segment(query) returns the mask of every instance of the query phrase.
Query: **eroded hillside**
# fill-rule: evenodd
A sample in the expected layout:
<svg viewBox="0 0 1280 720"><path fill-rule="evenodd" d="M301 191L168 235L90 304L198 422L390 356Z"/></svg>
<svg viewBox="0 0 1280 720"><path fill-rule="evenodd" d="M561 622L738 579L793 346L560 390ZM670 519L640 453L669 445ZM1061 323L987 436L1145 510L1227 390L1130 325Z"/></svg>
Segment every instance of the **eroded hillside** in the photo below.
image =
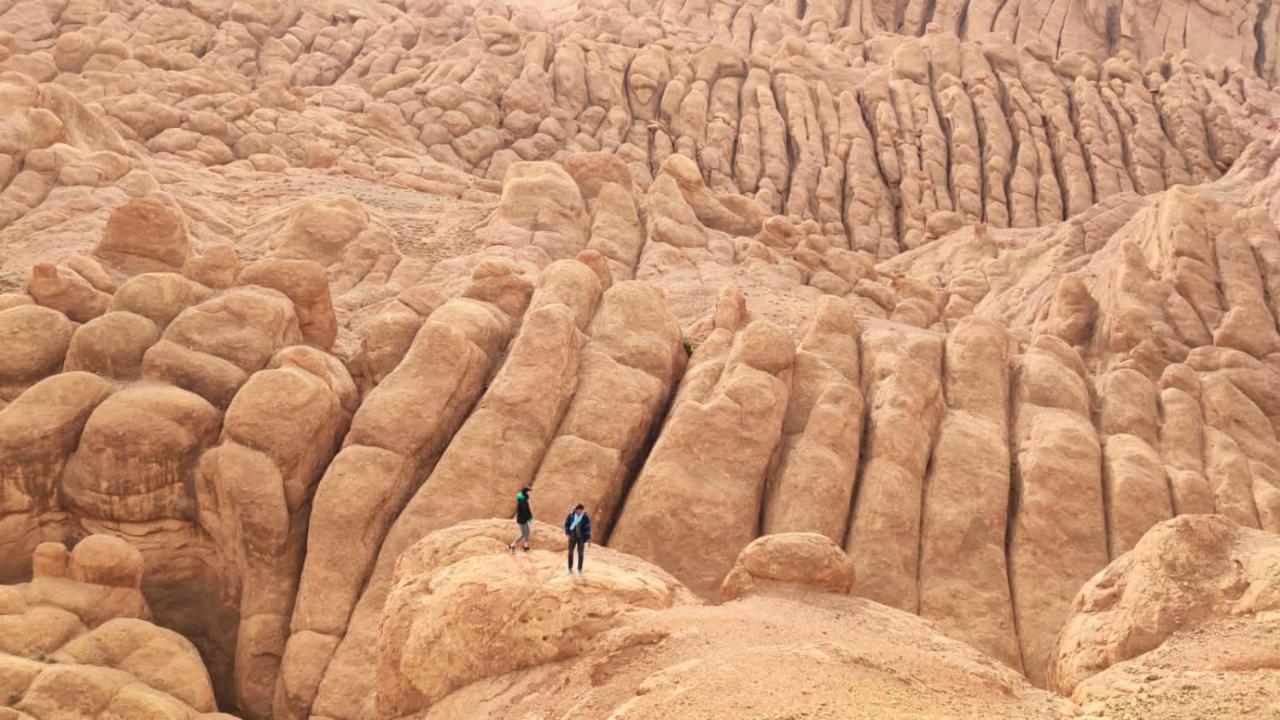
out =
<svg viewBox="0 0 1280 720"><path fill-rule="evenodd" d="M188 717L218 708L246 718L456 717L518 705L509 692L583 663L598 690L527 711L652 718L683 701L696 714L736 713L731 665L697 667L683 633L708 632L725 654L780 653L749 672L766 679L792 657L849 674L816 689L815 717L838 717L840 683L878 694L905 681L913 712L978 713L990 697L926 693L929 655L848 654L861 636L899 633L917 646L933 630L884 606L916 615L1003 665L939 637L939 682L998 689L1020 717L1071 711L1016 675L1088 705L1123 706L1111 684L1168 656L1181 673L1207 662L1182 635L1132 641L1105 663L1082 661L1068 630L1096 636L1097 573L1122 574L1149 529L1176 516L1222 514L1264 546L1280 531L1280 105L1274 88L1280 9L1261 4L902 3L552 0L538 8L490 2L28 2L0 2L0 582L0 627L28 628L0 652L13 667L12 707L45 718L87 677L102 691L76 713L123 712L119 692L167 694L155 717ZM502 581L497 527L457 524L507 515L521 486L531 485L540 521L585 502L604 558L588 616L515 612L547 633L503 631L506 653L443 675L428 658L460 652L447 618L480 623L470 595L428 589L467 577L523 608L568 608L575 588L551 580L554 530L512 581ZM164 646L189 665L195 644L210 677L176 689L129 653L87 653L108 631ZM135 603L92 618L60 596L72 580L142 592ZM775 635L796 646L757 651L760 624L775 612L813 613L813 627L841 628L839 641L807 637L800 621ZM1266 570L1238 581L1256 590L1196 611L1205 617L1276 609ZM740 589L754 566L808 597L706 604ZM129 568L117 581L74 569L86 544ZM1208 533L1215 553L1238 540L1201 517L1160 527ZM801 702L804 672L793 672L778 707ZM848 582L814 581L851 558ZM62 662L110 669L60 673Z"/></svg>

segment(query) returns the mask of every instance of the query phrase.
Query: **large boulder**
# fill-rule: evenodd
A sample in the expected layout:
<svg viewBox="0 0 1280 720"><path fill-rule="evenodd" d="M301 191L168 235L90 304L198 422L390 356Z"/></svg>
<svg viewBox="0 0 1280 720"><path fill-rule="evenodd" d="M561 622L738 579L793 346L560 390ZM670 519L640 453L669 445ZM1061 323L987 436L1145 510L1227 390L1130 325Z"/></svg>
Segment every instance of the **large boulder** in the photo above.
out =
<svg viewBox="0 0 1280 720"><path fill-rule="evenodd" d="M84 516L119 521L146 522L163 518L186 519L192 516L194 500L189 490L190 475L201 452L217 439L221 414L203 398L174 386L146 384L132 386L115 394L97 407L87 421L78 448L68 461L61 480L60 491L64 505Z"/></svg>
<svg viewBox="0 0 1280 720"><path fill-rule="evenodd" d="M181 635L141 619L118 618L110 620L91 631L69 642L51 656L53 662L115 668L129 673L153 688L169 694L195 709L208 711L215 707L209 676L194 645Z"/></svg>
<svg viewBox="0 0 1280 720"><path fill-rule="evenodd" d="M143 377L160 379L196 393L220 408L225 408L250 374L262 368L279 349L302 342L295 306L286 296L274 290L253 286L246 286L218 295L185 310L168 325L161 339L146 352L143 362Z"/></svg>
<svg viewBox="0 0 1280 720"><path fill-rule="evenodd" d="M797 351L787 412L783 424L783 438L767 487L761 521L762 533L820 532L835 542L844 541L859 457L864 407L859 385L858 327L851 304L827 295L814 304L814 315Z"/></svg>
<svg viewBox="0 0 1280 720"><path fill-rule="evenodd" d="M421 316L411 308L397 305L385 309L372 319L365 328L360 348L351 363L352 371L365 391L370 390L388 376L403 360L429 313Z"/></svg>
<svg viewBox="0 0 1280 720"><path fill-rule="evenodd" d="M61 543L44 543L34 550L32 581L14 586L0 586L0 695L17 718L92 717L167 718L186 720L216 710L210 677L195 646L178 632L152 625L150 611L140 589L144 569L141 554L125 541L109 535L89 535L69 551Z"/></svg>
<svg viewBox="0 0 1280 720"><path fill-rule="evenodd" d="M127 311L113 311L94 319L79 327L71 339L63 367L64 371L82 370L118 380L133 380L140 376L144 353L158 340L159 334L156 324L146 317Z"/></svg>
<svg viewBox="0 0 1280 720"><path fill-rule="evenodd" d="M150 195L128 200L113 211L109 217L104 234L94 254L110 264L130 273L180 271L190 255L191 249L184 216L171 199L163 195Z"/></svg>
<svg viewBox="0 0 1280 720"><path fill-rule="evenodd" d="M268 240L268 246L273 256L285 259L311 260L323 266L329 266L340 260L345 250L369 225L369 216L363 205L353 197L345 196L320 197L299 202L290 209L287 221L283 228Z"/></svg>
<svg viewBox="0 0 1280 720"><path fill-rule="evenodd" d="M555 529L540 526L535 550L511 556L506 549L515 525L497 521L478 521L456 526L431 534L401 556L396 568L395 585L387 599L378 638L378 709L383 716L398 716L427 708L454 691L479 680L578 656L587 650L597 635L624 623L630 614L696 602L692 594L662 569L614 551L593 546L589 552L587 577L568 574Z"/></svg>
<svg viewBox="0 0 1280 720"><path fill-rule="evenodd" d="M202 285L212 288L224 289L232 285L241 270L241 263L233 245L224 243L206 245L203 253L189 258L182 271L183 275Z"/></svg>
<svg viewBox="0 0 1280 720"><path fill-rule="evenodd" d="M0 637L0 651L29 656L36 650L50 655L71 637L45 631L57 628L78 628L79 633L117 618L151 619L150 610L141 592L143 561L140 553L121 538L96 533L81 540L70 552L61 542L40 543L31 555L31 581L13 586L4 586L2 592L8 599L0 605Z"/></svg>
<svg viewBox="0 0 1280 720"><path fill-rule="evenodd" d="M0 293L0 311L7 310L18 306L35 304L31 296L25 293L8 292Z"/></svg>
<svg viewBox="0 0 1280 720"><path fill-rule="evenodd" d="M564 161L564 168L577 184L584 199L589 200L595 199L606 184L614 183L628 191L632 191L632 178L626 164L616 155L605 152L583 152L569 155Z"/></svg>
<svg viewBox="0 0 1280 720"><path fill-rule="evenodd" d="M817 533L785 533L758 538L742 550L721 587L721 596L727 600L756 592L773 591L792 592L806 590L847 593L852 590L855 578L854 564L845 552L829 538Z"/></svg>
<svg viewBox="0 0 1280 720"><path fill-rule="evenodd" d="M260 286L278 291L290 298L294 305L303 339L326 350L332 346L337 335L337 322L331 298L328 278L323 267L314 261L304 260L288 260L269 258L257 262L245 268L237 280L242 284Z"/></svg>
<svg viewBox="0 0 1280 720"><path fill-rule="evenodd" d="M61 312L75 322L85 322L105 313L112 296L97 289L87 280L75 271L48 263L38 263L33 268L26 288L29 295L39 304Z"/></svg>
<svg viewBox="0 0 1280 720"><path fill-rule="evenodd" d="M58 481L67 460L78 445L83 427L92 412L114 389L110 383L95 375L84 372L66 372L49 377L33 386L12 403L0 409L0 526L3 532L5 552L0 554L0 582L26 577L30 570L31 553L42 540L61 536L66 530L61 514L53 512L59 505Z"/></svg>
<svg viewBox="0 0 1280 720"><path fill-rule="evenodd" d="M599 536L608 536L633 466L643 456L646 442L659 422L673 386L687 358L680 344L679 326L664 306L660 291L645 283L630 281L614 285L604 294L587 330L590 340L584 350L574 394L558 430L539 466L534 485L540 506L567 509L582 501L592 514L593 530Z"/></svg>
<svg viewBox="0 0 1280 720"><path fill-rule="evenodd" d="M573 257L586 246L590 224L581 192L568 172L558 164L547 162L515 162L508 168L504 178L502 194L493 222L485 229L487 239L493 243L522 248L532 245L541 249L553 260Z"/></svg>
<svg viewBox="0 0 1280 720"><path fill-rule="evenodd" d="M610 538L610 545L661 564L699 593L715 594L743 547L755 539L768 470L780 440L795 352L790 336L771 322L755 321L736 334L725 328L717 329L693 354L662 431L632 487ZM696 524L685 521L690 516L701 518Z"/></svg>
<svg viewBox="0 0 1280 720"><path fill-rule="evenodd" d="M11 400L32 383L60 370L76 325L59 311L36 305L20 305L0 312L0 400Z"/></svg>
<svg viewBox="0 0 1280 720"><path fill-rule="evenodd" d="M1222 645L1221 656L1236 655L1234 666L1204 667L1174 663L1172 669L1189 671L1218 669L1240 671L1271 670L1272 683L1280 683L1280 651L1272 641L1268 661L1256 653L1256 638L1265 638L1277 629L1276 612L1280 610L1280 538L1260 530L1240 527L1220 515L1182 515L1153 527L1132 550L1114 561L1081 588L1059 636L1048 675L1050 687L1064 694L1076 693L1085 681L1115 665L1142 656L1183 635L1212 635L1222 626L1257 619L1251 633L1232 629L1224 635L1243 642L1236 652Z"/></svg>
<svg viewBox="0 0 1280 720"><path fill-rule="evenodd" d="M179 274L167 272L137 274L121 285L112 298L109 311L125 311L140 315L154 322L161 331L184 310L205 300L211 293L210 289Z"/></svg>

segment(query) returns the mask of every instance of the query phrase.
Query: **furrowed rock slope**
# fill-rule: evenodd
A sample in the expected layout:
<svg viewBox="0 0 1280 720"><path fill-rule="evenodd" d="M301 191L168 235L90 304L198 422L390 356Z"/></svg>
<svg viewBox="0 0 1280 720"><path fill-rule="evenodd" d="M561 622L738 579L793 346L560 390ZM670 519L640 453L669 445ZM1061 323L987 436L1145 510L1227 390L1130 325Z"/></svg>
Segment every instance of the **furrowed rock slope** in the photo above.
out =
<svg viewBox="0 0 1280 720"><path fill-rule="evenodd" d="M1060 707L1016 676L1089 703L1114 703L1124 666L1210 663L1194 639L1084 651L1080 599L1143 558L1165 533L1205 523L1251 547L1280 531L1280 105L1274 89L1280 10L1266 1L1232 4L901 3L553 0L537 8L491 2L106 3L0 2L0 583L38 587L54 547L116 542L140 556L135 613L197 648L213 700L134 679L197 714L222 709L246 718L359 718L499 712L537 682L588 669L598 693L529 700L528 710L656 716L676 702L733 713L716 702L750 684L715 663L698 665L688 633L706 625L727 657L770 646L755 678L833 671L863 696L898 682L930 694L930 652L976 710L992 687L1028 717ZM422 658L479 643L459 628L506 607L471 607L465 577L519 607L567 607L579 586L555 575L560 535L539 525L531 557L499 554L515 491L531 485L537 519L555 524L578 501L591 511L600 566L584 617L539 616L471 666L446 674ZM847 647L882 630L930 651L874 657L867 677ZM36 601L9 593L13 628L42 627ZM768 617L806 616L846 640L827 646L794 621L769 627ZM797 600L755 591L798 582L823 588ZM980 663L903 612L999 661ZM1246 644L1256 629L1240 623L1222 631ZM1186 555L1222 553L1206 540Z"/></svg>

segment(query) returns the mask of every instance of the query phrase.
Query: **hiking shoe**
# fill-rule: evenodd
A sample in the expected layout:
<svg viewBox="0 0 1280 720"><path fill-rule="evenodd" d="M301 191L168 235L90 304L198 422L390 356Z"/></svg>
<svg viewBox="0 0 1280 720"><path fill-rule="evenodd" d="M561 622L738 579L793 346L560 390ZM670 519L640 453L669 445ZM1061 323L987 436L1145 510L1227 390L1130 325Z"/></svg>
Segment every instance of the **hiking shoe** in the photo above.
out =
<svg viewBox="0 0 1280 720"><path fill-rule="evenodd" d="M578 571L577 572L580 577L584 574L582 569L578 569Z"/></svg>
<svg viewBox="0 0 1280 720"><path fill-rule="evenodd" d="M531 551L531 549L529 545L524 545L523 547L523 551L527 553ZM513 551L514 553L514 548Z"/></svg>
<svg viewBox="0 0 1280 720"><path fill-rule="evenodd" d="M515 553L515 546L512 544L507 546L510 554L514 555Z"/></svg>

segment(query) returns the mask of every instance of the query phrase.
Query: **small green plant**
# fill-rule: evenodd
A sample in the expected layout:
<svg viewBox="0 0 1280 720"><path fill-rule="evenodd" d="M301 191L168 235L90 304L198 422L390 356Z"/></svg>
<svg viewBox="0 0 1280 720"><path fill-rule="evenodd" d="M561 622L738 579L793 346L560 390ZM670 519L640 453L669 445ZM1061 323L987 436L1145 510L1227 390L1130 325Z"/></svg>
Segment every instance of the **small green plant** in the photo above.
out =
<svg viewBox="0 0 1280 720"><path fill-rule="evenodd" d="M682 346L687 356L691 356L693 352L694 348L692 343L687 339L682 339Z"/></svg>

